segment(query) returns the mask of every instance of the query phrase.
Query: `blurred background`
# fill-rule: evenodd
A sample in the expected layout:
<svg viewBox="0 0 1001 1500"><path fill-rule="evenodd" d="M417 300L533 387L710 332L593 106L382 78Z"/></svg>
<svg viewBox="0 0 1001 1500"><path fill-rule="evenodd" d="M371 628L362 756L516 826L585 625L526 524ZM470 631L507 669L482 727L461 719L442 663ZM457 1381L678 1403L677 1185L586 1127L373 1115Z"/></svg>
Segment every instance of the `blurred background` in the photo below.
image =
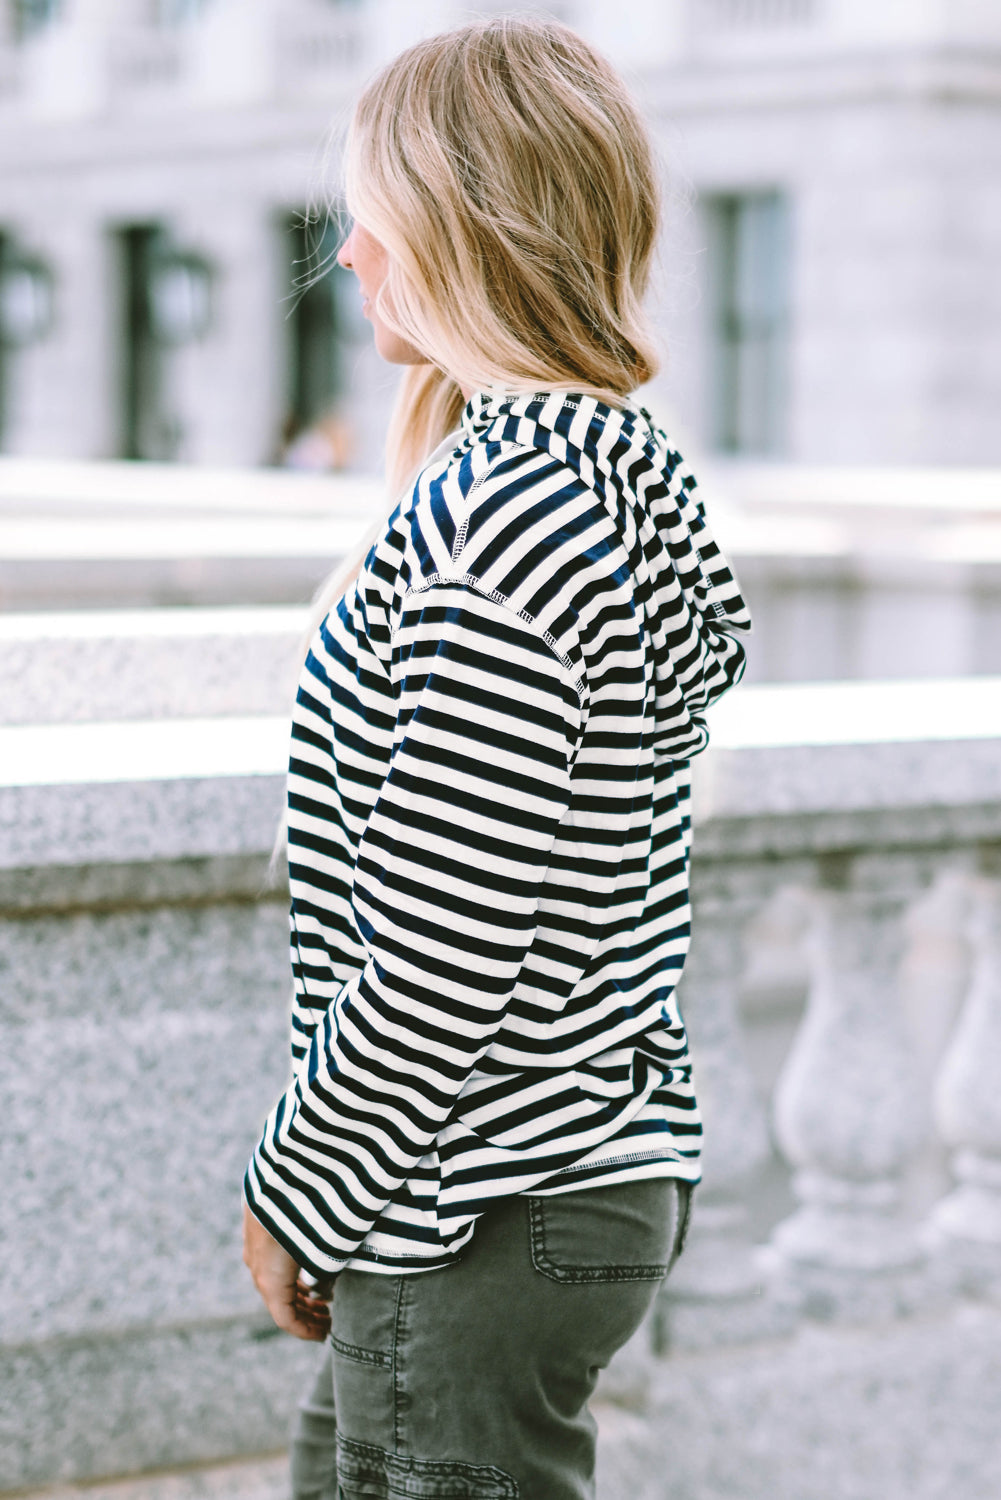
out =
<svg viewBox="0 0 1001 1500"><path fill-rule="evenodd" d="M720 711L699 792L696 943L684 986L710 1140L697 1234L631 1364L603 1388L604 1499L995 1500L1001 1489L996 1427L1001 1260L1001 405L1001 2L971 0L562 0L540 10L578 29L616 62L641 101L663 162L666 230L651 302L665 364L643 397L692 464L755 617L746 688ZM286 894L267 869L282 802L287 710L309 598L382 504L382 442L398 375L376 359L353 277L335 266L338 141L362 81L414 38L510 5L429 0L0 0L0 1057L4 1254L0 1259L0 1492L107 1482L107 1495L275 1500L286 1492L280 1448L312 1352L271 1336L238 1261L238 1182L261 1119L285 1080Z"/></svg>
<svg viewBox="0 0 1001 1500"><path fill-rule="evenodd" d="M666 230L654 302L665 367L646 397L720 498L718 522L758 611L751 674L760 681L995 672L1001 665L996 492L982 470L1001 461L1001 150L996 73L1001 7L993 0L641 0L617 9L600 0L565 0L547 9L601 45L626 73L647 110L665 168ZM413 37L501 6L410 0L6 0L0 15L0 453L32 459L295 469L377 477L396 375L376 360L351 275L332 264L338 234L325 209L338 184L338 138L360 80ZM12 608L99 602L103 592L67 575L69 536L41 582L41 559L24 556L17 581L0 567L0 600ZM24 522L88 484L78 469L6 467L8 502L35 495ZM307 597L326 561L304 573L216 588L215 601L292 602ZM198 602L164 563L154 580L146 558L145 581L122 586L117 602ZM151 483L134 476L135 519ZM30 549L22 530L9 546Z"/></svg>
<svg viewBox="0 0 1001 1500"><path fill-rule="evenodd" d="M0 85L2 228L3 452L36 456L260 465L284 459L377 470L386 383L372 367L350 275L336 270L304 293L295 291L337 245L320 220L306 233L302 214L336 184L336 150L325 174L321 143L365 76L413 37L504 6L410 0L8 0L3 9ZM990 60L1001 39L1001 8L992 0L636 0L618 9L596 0L565 0L547 8L605 49L639 88L674 182L666 257L671 304L661 322L669 363L656 391L702 450L812 464L985 465L1001 457L998 252L1001 219L996 98ZM315 446L294 446L304 430L317 433Z"/></svg>

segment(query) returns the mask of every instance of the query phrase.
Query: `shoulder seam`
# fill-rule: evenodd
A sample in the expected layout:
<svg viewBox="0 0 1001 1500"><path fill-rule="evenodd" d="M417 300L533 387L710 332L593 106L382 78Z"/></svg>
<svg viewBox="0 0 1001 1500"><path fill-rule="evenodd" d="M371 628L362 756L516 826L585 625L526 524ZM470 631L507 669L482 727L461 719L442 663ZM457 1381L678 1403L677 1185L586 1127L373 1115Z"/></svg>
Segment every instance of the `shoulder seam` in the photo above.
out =
<svg viewBox="0 0 1001 1500"><path fill-rule="evenodd" d="M586 690L583 678L568 656L561 650L555 638L540 625L536 617L526 610L517 608L508 597L500 591L488 588L475 575L467 574L447 576L437 572L423 578L420 584L411 586L401 598L401 606L410 596L429 591L436 586L463 586L503 607L536 630L554 656L569 674L582 708L586 697Z"/></svg>

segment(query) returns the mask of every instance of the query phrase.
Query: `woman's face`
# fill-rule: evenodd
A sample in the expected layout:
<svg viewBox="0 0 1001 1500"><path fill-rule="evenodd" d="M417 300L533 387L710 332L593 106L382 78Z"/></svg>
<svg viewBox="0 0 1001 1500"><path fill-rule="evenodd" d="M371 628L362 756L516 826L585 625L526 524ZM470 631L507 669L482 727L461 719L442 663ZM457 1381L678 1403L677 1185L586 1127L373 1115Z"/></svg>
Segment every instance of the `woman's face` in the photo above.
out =
<svg viewBox="0 0 1001 1500"><path fill-rule="evenodd" d="M342 266L353 271L357 278L363 299L363 314L372 321L376 349L381 357L389 363L407 365L427 363L422 354L399 335L386 326L376 308L376 297L386 278L388 271L388 252L379 240L356 221L338 253L337 260Z"/></svg>

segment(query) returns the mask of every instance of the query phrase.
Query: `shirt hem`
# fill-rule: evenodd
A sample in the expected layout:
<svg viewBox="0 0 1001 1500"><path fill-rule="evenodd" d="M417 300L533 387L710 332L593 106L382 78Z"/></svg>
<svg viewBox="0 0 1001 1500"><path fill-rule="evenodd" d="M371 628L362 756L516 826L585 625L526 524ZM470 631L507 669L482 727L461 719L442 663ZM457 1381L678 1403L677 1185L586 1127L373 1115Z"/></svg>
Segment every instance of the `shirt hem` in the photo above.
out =
<svg viewBox="0 0 1001 1500"><path fill-rule="evenodd" d="M635 1152L620 1155L587 1168L570 1167L554 1175L562 1180L556 1185L532 1187L510 1197L552 1196L638 1180L660 1177L685 1181L694 1188L701 1179L699 1163L655 1152ZM444 1269L459 1262L471 1240L452 1253L439 1251L426 1257L417 1252L381 1252L368 1256L355 1255L345 1268L365 1274L394 1275L421 1274L433 1270ZM494 1202L504 1201L500 1195Z"/></svg>

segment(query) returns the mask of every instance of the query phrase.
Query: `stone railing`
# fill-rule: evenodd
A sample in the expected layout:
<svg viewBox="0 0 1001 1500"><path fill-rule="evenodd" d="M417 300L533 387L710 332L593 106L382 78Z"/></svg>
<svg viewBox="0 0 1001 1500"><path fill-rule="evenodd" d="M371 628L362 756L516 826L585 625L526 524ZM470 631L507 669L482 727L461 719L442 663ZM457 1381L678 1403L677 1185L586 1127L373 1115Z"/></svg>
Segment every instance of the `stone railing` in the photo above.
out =
<svg viewBox="0 0 1001 1500"><path fill-rule="evenodd" d="M373 25L361 7L303 5L300 0L293 7L276 9L279 22L274 31L278 49L277 72L277 89L280 96L296 100L305 92L322 98L325 90L328 98L333 87L354 84L372 53Z"/></svg>
<svg viewBox="0 0 1001 1500"><path fill-rule="evenodd" d="M1001 1059L1001 685L999 681L743 689L714 713L714 746L697 766L696 936L683 987L707 1129L705 1172L689 1247L658 1302L650 1334L606 1381L602 1410L604 1497L663 1498L665 1465L676 1467L679 1494L824 1500L841 1495L932 1497L940 1480L970 1500L996 1493L996 1443L978 1430L969 1405L999 1399L990 1298L1001 1288L1001 1125L996 1078ZM0 1489L185 1463L278 1447L313 1351L271 1334L238 1259L239 1176L263 1114L284 1081L285 897L266 877L282 796L286 727L280 714L247 713L235 696L227 719L201 717L15 726L0 730L0 1057L5 1103L0 1314L7 1415L0 1418ZM962 1408L964 1452L927 1454L924 1445ZM858 1442L836 1441L827 1404L833 1391ZM784 1031L768 1027L767 995L784 1005ZM796 989L804 952L806 995L800 1018Z"/></svg>
<svg viewBox="0 0 1001 1500"><path fill-rule="evenodd" d="M697 35L727 35L731 33L758 32L768 33L778 28L808 26L816 21L818 13L817 0L697 0L693 5L690 0L688 7L689 25Z"/></svg>
<svg viewBox="0 0 1001 1500"><path fill-rule="evenodd" d="M288 710L295 694L296 658L310 615L304 607L275 605L252 607L129 609L0 614L0 723L8 726L166 720L211 716L278 714Z"/></svg>
<svg viewBox="0 0 1001 1500"><path fill-rule="evenodd" d="M683 986L707 1118L708 1156L693 1250L666 1293L664 1337L668 1343L738 1338L787 1326L791 1317L870 1319L912 1312L948 1290L979 1288L1001 1275L1001 1120L993 1081L1001 1052L1001 973L997 966L1001 862L1001 680L748 690L719 710L716 745L695 782L703 807L694 863L695 942ZM763 1253L741 1231L742 1204L770 1153L766 1111L754 1087L741 1033L740 997L755 932L771 902L799 895L807 980L806 1011L776 1082L771 1112L775 1142L793 1170L794 1211L775 1226ZM973 978L949 1035L964 956L960 947L952 972L932 969L939 986L935 1010L922 990L931 946L950 926L968 939ZM917 1171L938 1138L951 1152L956 1185L935 1205L927 1205L928 1173Z"/></svg>
<svg viewBox="0 0 1001 1500"><path fill-rule="evenodd" d="M715 746L696 770L698 821L693 868L695 936L682 987L706 1125L705 1169L688 1250L660 1296L653 1327L654 1365L642 1351L610 1383L619 1408L605 1432L605 1492L641 1500L670 1495L815 1500L844 1496L931 1497L950 1492L982 1500L1001 1492L1001 1462L996 1443L1001 1276L1001 725L1001 680L975 682L746 689L717 712ZM780 1008L799 1013L778 1040L760 1025L769 978Z"/></svg>
<svg viewBox="0 0 1001 1500"><path fill-rule="evenodd" d="M754 616L756 633L749 671L755 682L1001 674L1001 479L996 471L826 468L718 461L698 467L720 543L735 563ZM0 610L120 609L145 605L204 606L301 603L387 504L381 484L371 477L160 465L0 459Z"/></svg>
<svg viewBox="0 0 1001 1500"><path fill-rule="evenodd" d="M129 1472L277 1447L285 1440L290 1405L309 1368L309 1347L271 1337L239 1260L239 1185L248 1148L271 1097L285 1085L287 900L268 883L268 858L281 811L287 726L283 719L233 718L18 727L0 729L0 1092L4 1100L0 1350L0 1491L60 1479Z"/></svg>
<svg viewBox="0 0 1001 1500"><path fill-rule="evenodd" d="M368 477L117 462L101 463L0 459L0 611L120 610L131 607L305 603L328 572L362 536L385 503L382 485Z"/></svg>
<svg viewBox="0 0 1001 1500"><path fill-rule="evenodd" d="M711 518L725 552L734 559L755 620L755 637L749 669L756 681L960 676L1001 673L1001 570L1001 480L996 470L824 467L720 459L699 468Z"/></svg>

